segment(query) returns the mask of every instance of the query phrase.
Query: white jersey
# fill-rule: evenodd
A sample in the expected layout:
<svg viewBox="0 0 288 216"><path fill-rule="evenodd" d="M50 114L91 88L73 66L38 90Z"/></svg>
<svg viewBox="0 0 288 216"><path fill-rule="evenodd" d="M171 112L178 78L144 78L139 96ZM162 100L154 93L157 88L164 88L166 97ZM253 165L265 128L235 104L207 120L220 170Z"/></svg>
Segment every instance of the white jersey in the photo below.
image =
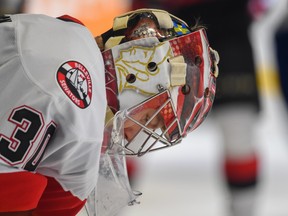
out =
<svg viewBox="0 0 288 216"><path fill-rule="evenodd" d="M38 173L55 178L65 190L69 190L75 196L81 199L85 199L95 186L97 181L99 160L103 135L106 103L104 68L102 56L92 35L84 26L73 22L68 22L43 15L34 15L22 14L10 16L8 21L0 24L0 151L0 173L15 172L26 170Z"/></svg>

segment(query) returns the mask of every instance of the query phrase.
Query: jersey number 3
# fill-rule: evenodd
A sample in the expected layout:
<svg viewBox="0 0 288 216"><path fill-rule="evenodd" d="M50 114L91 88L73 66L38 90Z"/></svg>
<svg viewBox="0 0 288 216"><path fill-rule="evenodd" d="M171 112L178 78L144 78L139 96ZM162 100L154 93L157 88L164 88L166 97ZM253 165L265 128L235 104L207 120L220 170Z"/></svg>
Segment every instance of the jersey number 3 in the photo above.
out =
<svg viewBox="0 0 288 216"><path fill-rule="evenodd" d="M12 166L20 166L24 169L30 171L34 171L37 167L43 156L46 147L49 141L53 135L56 129L56 125L52 120L49 124L45 124L42 114L36 110L26 106L22 106L13 110L8 120L15 125L14 131L10 137L0 134L0 158L4 161ZM33 152L29 152L33 150Z"/></svg>

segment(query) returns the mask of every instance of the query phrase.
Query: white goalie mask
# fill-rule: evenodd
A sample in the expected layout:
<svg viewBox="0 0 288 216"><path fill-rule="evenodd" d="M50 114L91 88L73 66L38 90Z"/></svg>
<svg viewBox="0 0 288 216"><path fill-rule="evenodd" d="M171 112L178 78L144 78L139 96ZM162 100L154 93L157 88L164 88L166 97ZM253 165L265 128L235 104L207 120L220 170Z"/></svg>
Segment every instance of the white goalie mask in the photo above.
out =
<svg viewBox="0 0 288 216"><path fill-rule="evenodd" d="M183 21L165 11L152 9L140 9L115 18L113 28L95 39L102 51L105 66L107 99L109 106L114 113L126 110L127 124L125 135L127 142L125 146L126 154L140 156L148 152L172 146L181 142L182 138L201 124L211 109L216 91L216 78L219 74L217 65L219 60L218 54L209 45L206 33L203 28L192 29ZM157 129L152 123L156 121L162 121L161 128ZM139 117L139 113L145 110L150 110L149 114ZM129 136L129 126L133 124L133 131L133 135Z"/></svg>

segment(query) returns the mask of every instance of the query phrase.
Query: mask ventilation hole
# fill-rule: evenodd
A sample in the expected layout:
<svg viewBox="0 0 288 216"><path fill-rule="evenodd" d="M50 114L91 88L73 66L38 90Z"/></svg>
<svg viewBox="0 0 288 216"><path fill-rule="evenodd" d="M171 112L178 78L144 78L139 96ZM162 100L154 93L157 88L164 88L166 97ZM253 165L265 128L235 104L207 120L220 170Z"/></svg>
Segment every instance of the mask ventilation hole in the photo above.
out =
<svg viewBox="0 0 288 216"><path fill-rule="evenodd" d="M189 94L190 92L190 86L188 85L184 85L181 90L181 92L185 95Z"/></svg>
<svg viewBox="0 0 288 216"><path fill-rule="evenodd" d="M205 89L204 96L205 97L207 97L205 98L209 97L210 93L210 91L208 87Z"/></svg>
<svg viewBox="0 0 288 216"><path fill-rule="evenodd" d="M196 66L200 66L202 62L202 60L200 56L196 56L195 59L195 64Z"/></svg>
<svg viewBox="0 0 288 216"><path fill-rule="evenodd" d="M156 71L157 69L157 64L154 62L149 62L147 66L149 71L152 72Z"/></svg>
<svg viewBox="0 0 288 216"><path fill-rule="evenodd" d="M136 80L136 76L133 74L128 74L126 77L126 81L129 83L134 83Z"/></svg>

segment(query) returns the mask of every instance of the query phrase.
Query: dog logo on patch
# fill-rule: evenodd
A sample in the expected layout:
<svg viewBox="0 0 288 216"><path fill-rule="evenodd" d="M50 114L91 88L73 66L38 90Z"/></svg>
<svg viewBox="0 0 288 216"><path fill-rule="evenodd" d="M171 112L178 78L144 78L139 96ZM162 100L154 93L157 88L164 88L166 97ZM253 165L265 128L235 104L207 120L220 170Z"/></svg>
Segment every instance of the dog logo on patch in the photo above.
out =
<svg viewBox="0 0 288 216"><path fill-rule="evenodd" d="M92 83L90 75L88 71L85 66L84 66L80 63L76 61L70 61L61 65L57 72L57 81L61 88L74 104L83 109L87 108L90 105L92 97Z"/></svg>

